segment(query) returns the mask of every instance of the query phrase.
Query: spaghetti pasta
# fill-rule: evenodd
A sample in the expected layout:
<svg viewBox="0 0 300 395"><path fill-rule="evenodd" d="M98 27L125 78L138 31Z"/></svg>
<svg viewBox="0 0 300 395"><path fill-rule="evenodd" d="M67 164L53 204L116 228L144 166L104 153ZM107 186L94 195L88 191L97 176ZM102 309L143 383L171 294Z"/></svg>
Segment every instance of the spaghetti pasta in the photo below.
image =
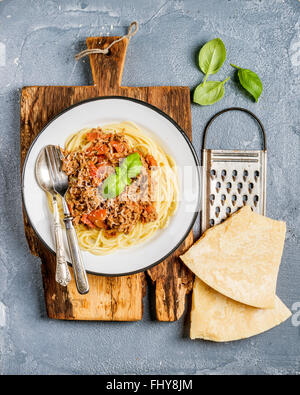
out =
<svg viewBox="0 0 300 395"><path fill-rule="evenodd" d="M150 155L154 158L158 165L155 174L155 183L154 196L152 196L153 203L157 214L155 220L147 222L138 221L129 232L118 232L112 235L108 234L104 229L95 228L89 228L81 223L75 224L80 247L84 250L96 255L103 255L108 254L116 250L130 247L143 242L153 236L157 230L167 226L171 216L173 215L177 207L178 199L178 179L176 165L173 159L155 142L153 138L144 133L138 126L130 122L122 122L107 125L100 127L103 133L111 133L124 136L129 144L131 150L139 152L145 156ZM65 149L67 152L71 152L87 150L91 143L87 141L86 136L92 129L86 128L73 134L66 140ZM62 205L59 201L59 206L61 218L63 218ZM52 199L48 199L50 205Z"/></svg>

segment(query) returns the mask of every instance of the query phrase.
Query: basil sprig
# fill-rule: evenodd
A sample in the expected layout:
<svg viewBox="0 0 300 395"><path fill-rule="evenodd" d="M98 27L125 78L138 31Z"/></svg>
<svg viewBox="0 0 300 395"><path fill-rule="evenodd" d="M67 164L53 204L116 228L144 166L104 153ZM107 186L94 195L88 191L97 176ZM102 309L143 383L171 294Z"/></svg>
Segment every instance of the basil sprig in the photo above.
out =
<svg viewBox="0 0 300 395"><path fill-rule="evenodd" d="M199 68L205 75L202 83L195 88L193 96L193 101L198 104L205 106L206 105L211 105L217 102L223 98L225 91L224 84L231 78L227 77L223 82L215 81L207 82L208 76L218 72L226 60L226 49L223 41L219 38L215 38L204 45L199 52L198 58ZM256 102L257 102L263 90L263 86L261 81L257 74L248 69L244 69L233 64L230 65L238 70L238 74L239 80L243 88L245 88L254 98Z"/></svg>
<svg viewBox="0 0 300 395"><path fill-rule="evenodd" d="M238 74L239 80L241 84L254 98L256 102L257 102L263 90L263 86L261 81L257 74L254 72L248 69L241 68L233 64L230 65L238 70Z"/></svg>
<svg viewBox="0 0 300 395"><path fill-rule="evenodd" d="M106 178L102 185L102 193L103 197L109 199L114 198L120 195L124 190L126 186L131 184L131 179L137 177L140 173L142 166L140 155L136 152L131 154L124 159L120 167L115 167L115 172Z"/></svg>
<svg viewBox="0 0 300 395"><path fill-rule="evenodd" d="M230 78L229 76L228 78L221 82L215 81L211 81L198 85L194 92L193 99L194 102L201 105L211 105L221 100L224 95L225 92L224 85Z"/></svg>
<svg viewBox="0 0 300 395"><path fill-rule="evenodd" d="M199 66L201 70L205 75L204 83L206 81L208 76L217 73L222 66L226 58L226 50L225 46L223 42L220 38L216 38L206 43L200 50L198 59L199 61Z"/></svg>

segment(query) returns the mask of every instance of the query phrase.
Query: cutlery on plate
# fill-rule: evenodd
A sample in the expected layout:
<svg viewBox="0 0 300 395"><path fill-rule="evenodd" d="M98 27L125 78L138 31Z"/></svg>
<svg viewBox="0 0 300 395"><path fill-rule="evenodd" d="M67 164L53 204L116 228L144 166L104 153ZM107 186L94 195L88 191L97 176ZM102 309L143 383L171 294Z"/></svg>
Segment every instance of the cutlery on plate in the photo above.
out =
<svg viewBox="0 0 300 395"><path fill-rule="evenodd" d="M65 198L68 188L68 178L62 169L62 153L59 147L52 145L45 146L45 149L51 177L53 182L53 188L55 192L61 196L63 205L64 219L67 237L75 278L77 289L80 294L85 294L89 292L89 285L84 264L80 250L78 240L75 229L72 222L73 219L71 215L67 204Z"/></svg>
<svg viewBox="0 0 300 395"><path fill-rule="evenodd" d="M35 173L37 181L40 187L46 192L50 193L52 198L53 208L53 212L54 226L53 224L55 238L56 254L56 282L63 286L67 286L71 280L71 276L65 256L63 244L63 240L62 227L60 221L58 208L57 201L57 195L53 187L53 183L51 178L49 172L46 156L45 149L42 149L38 156L35 166Z"/></svg>

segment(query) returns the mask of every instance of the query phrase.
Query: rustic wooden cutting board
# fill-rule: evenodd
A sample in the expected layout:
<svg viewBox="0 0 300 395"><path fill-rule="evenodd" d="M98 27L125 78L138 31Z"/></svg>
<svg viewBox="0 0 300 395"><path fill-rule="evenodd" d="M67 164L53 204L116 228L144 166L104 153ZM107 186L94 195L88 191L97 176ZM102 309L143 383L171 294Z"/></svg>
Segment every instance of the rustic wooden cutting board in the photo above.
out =
<svg viewBox="0 0 300 395"><path fill-rule="evenodd" d="M193 279L191 272L176 258L187 249L193 242L192 231L178 250L165 261L147 272L124 277L104 277L92 275L88 275L90 286L90 293L82 296L77 293L74 278L67 288L62 287L55 282L55 258L37 237L32 229L24 211L24 222L26 235L31 252L41 258L42 264L42 273L47 313L50 318L70 320L104 320L127 321L141 320L143 315L143 297L146 291L146 276L149 275L155 287L155 306L157 319L161 321L173 321L179 319L184 312L186 295L191 291ZM94 82L94 86L35 86L23 88L21 98L21 171L28 150L34 138L53 117L66 108L83 100L100 96L125 96L142 100L158 107L174 119L185 131L190 139L192 135L190 104L190 92L188 87L120 87L128 40L124 39L113 46L108 55L100 54L90 55L90 63ZM88 48L104 48L119 37L91 37L86 40Z"/></svg>

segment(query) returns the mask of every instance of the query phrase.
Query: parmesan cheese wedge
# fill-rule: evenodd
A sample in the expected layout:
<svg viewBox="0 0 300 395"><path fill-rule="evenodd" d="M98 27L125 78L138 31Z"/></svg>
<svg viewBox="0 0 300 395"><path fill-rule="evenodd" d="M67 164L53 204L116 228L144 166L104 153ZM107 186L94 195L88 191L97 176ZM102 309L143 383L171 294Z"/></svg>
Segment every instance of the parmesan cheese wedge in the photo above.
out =
<svg viewBox="0 0 300 395"><path fill-rule="evenodd" d="M224 342L238 340L256 335L266 331L278 325L290 317L292 312L286 307L276 295L273 309L259 309L242 304L224 296L209 287L197 277L194 284L192 305L190 337L193 339L199 338L217 342Z"/></svg>
<svg viewBox="0 0 300 395"><path fill-rule="evenodd" d="M275 298L277 278L284 245L286 226L284 222L271 219L253 212L249 206L245 206L221 224L207 230L203 235L180 259L205 283L220 293L234 300L254 307L270 309L275 306Z"/></svg>

